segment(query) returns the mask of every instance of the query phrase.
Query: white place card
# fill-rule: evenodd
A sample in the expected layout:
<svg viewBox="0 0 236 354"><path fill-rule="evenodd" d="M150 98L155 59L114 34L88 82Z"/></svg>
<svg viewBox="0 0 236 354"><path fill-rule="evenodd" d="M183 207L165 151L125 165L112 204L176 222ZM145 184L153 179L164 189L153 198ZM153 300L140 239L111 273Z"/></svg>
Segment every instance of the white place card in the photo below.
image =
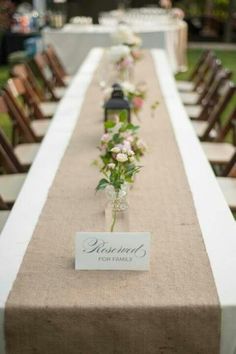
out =
<svg viewBox="0 0 236 354"><path fill-rule="evenodd" d="M145 271L149 271L150 247L150 233L148 232L90 232L79 232L76 236L76 255L75 266L76 270L124 270Z"/></svg>

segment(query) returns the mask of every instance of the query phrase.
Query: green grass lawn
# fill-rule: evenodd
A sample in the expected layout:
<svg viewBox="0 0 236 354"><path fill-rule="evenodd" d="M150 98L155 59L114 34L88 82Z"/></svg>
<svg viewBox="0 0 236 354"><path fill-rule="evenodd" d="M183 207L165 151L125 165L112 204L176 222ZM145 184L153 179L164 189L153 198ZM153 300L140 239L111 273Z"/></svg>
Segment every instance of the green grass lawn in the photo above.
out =
<svg viewBox="0 0 236 354"><path fill-rule="evenodd" d="M7 114L0 114L0 126L5 132L10 139L11 133L11 122ZM9 77L9 67L7 66L0 66L0 90L4 86L6 82Z"/></svg>
<svg viewBox="0 0 236 354"><path fill-rule="evenodd" d="M221 50L217 50L213 51L215 52L217 56L222 62L224 66L225 67L229 69L233 72L233 80L236 81L236 50L229 50L225 51ZM179 80L185 80L188 78L192 68L195 64L199 58L202 52L202 49L189 49L188 52L188 61L189 69L187 72L178 74L176 75L176 79Z"/></svg>
<svg viewBox="0 0 236 354"><path fill-rule="evenodd" d="M229 50L231 51L216 50L215 52L216 54L222 62L225 67L233 71L233 76L232 80L236 83L236 51ZM197 61L202 52L202 49L188 49L188 57L189 71L175 75L177 80L186 80L189 76L189 74ZM2 127L6 134L10 137L11 135L11 123L9 117L5 115L0 115L0 127ZM9 66L2 66L0 69L0 88L2 88L6 82L9 76ZM229 115L229 114L232 109L236 104L236 97L230 106L228 107L223 116L223 121L225 121Z"/></svg>

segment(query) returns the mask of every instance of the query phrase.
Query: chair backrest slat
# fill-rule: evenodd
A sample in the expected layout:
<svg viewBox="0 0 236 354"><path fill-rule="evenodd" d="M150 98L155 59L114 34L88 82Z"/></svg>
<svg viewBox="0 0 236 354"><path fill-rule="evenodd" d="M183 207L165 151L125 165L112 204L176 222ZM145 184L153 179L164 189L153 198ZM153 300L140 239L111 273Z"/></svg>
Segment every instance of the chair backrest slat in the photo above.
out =
<svg viewBox="0 0 236 354"><path fill-rule="evenodd" d="M204 50L201 55L192 72L189 78L189 81L193 81L196 77L198 73L204 65L205 62L210 52L209 50Z"/></svg>
<svg viewBox="0 0 236 354"><path fill-rule="evenodd" d="M19 105L16 99L12 94L8 87L6 87L4 91L2 96L8 108L9 116L11 117L13 124L13 141L14 145L17 141L15 135L16 131L20 133L20 136L24 138L24 141L30 143L38 141L38 140L30 126L30 124L29 120L22 109Z"/></svg>
<svg viewBox="0 0 236 354"><path fill-rule="evenodd" d="M34 57L34 61L38 70L39 74L40 75L45 87L48 91L54 100L58 100L54 92L55 82L54 78L46 59L45 55L41 53L39 53Z"/></svg>
<svg viewBox="0 0 236 354"><path fill-rule="evenodd" d="M204 133L201 138L203 141L208 139L211 131L216 125L219 121L221 115L228 104L234 95L236 91L236 87L234 83L230 81L226 83L226 90L222 96L219 99L209 116L208 123L208 125Z"/></svg>
<svg viewBox="0 0 236 354"><path fill-rule="evenodd" d="M24 169L17 158L11 146L2 130L0 128L0 157L1 163L5 171L5 172L10 173L24 172Z"/></svg>
<svg viewBox="0 0 236 354"><path fill-rule="evenodd" d="M48 64L49 64L52 71L53 72L56 79L56 83L60 86L66 86L66 85L63 79L66 76L64 71L61 65L58 60L54 51L50 45L45 51L45 54L48 60Z"/></svg>
<svg viewBox="0 0 236 354"><path fill-rule="evenodd" d="M8 114L8 109L6 104L2 96L0 96L0 113L3 114Z"/></svg>
<svg viewBox="0 0 236 354"><path fill-rule="evenodd" d="M60 71L60 73L62 76L63 77L67 76L67 73L62 63L53 46L49 44L45 52L49 59L50 57L51 59Z"/></svg>
<svg viewBox="0 0 236 354"><path fill-rule="evenodd" d="M217 103L217 101L219 97L219 93L221 89L221 87L225 85L225 82L231 78L232 74L232 72L225 69L221 69L216 75L214 82L213 82L204 98L203 98L201 103L203 107L202 111L199 117L200 120L207 120L212 109Z"/></svg>
<svg viewBox="0 0 236 354"><path fill-rule="evenodd" d="M236 106L233 111L231 113L228 119L227 120L226 124L223 126L221 131L217 139L215 140L218 142L222 142L226 138L230 131L233 131L233 141L235 146L236 144L236 133L235 129L236 113Z"/></svg>
<svg viewBox="0 0 236 354"><path fill-rule="evenodd" d="M204 63L204 64L198 72L194 81L195 84L194 89L196 91L200 89L203 84L204 87L204 84L207 74L211 69L213 64L216 59L216 57L213 52L209 52Z"/></svg>

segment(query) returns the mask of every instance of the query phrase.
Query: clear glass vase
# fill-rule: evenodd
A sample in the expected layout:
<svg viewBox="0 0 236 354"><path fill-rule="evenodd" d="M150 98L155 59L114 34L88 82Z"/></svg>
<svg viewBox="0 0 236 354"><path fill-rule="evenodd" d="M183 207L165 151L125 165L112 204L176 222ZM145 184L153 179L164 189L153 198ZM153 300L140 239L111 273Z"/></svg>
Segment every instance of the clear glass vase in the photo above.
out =
<svg viewBox="0 0 236 354"><path fill-rule="evenodd" d="M106 231L112 232L115 231L129 231L129 216L128 193L128 189L129 189L127 184L123 184L120 189L116 191L113 186L108 186L106 189L107 202L105 210L106 227Z"/></svg>

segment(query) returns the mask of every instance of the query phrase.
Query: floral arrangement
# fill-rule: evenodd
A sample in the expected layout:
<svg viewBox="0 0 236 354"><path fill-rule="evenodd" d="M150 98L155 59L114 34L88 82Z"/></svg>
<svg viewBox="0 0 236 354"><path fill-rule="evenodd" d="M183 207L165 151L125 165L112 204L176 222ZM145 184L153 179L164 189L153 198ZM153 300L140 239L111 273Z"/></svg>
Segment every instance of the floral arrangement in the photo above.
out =
<svg viewBox="0 0 236 354"><path fill-rule="evenodd" d="M136 34L135 34L129 26L123 24L118 26L116 31L112 34L112 38L115 43L125 45L129 47L130 49L130 53L132 57L135 62L139 60L143 57L143 54L140 48L142 44L142 39Z"/></svg>
<svg viewBox="0 0 236 354"><path fill-rule="evenodd" d="M116 71L118 72L120 77L123 78L132 70L134 62L134 60L132 56L131 51L129 47L121 44L122 45L112 46L109 51L109 57L111 62L115 67Z"/></svg>
<svg viewBox="0 0 236 354"><path fill-rule="evenodd" d="M144 141L140 139L137 133L139 126L136 126L128 122L125 115L120 114L120 117L116 116L114 120L105 122L106 133L102 136L99 147L100 153L100 163L98 163L100 170L104 176L99 182L96 188L97 191L106 189L107 187L111 187L114 193L113 203L112 218L111 233L114 229L117 213L123 209L122 198L124 195L125 186L133 184L135 175L140 171L141 167L138 162L147 150L147 147Z"/></svg>
<svg viewBox="0 0 236 354"><path fill-rule="evenodd" d="M145 98L146 98L146 90L144 86L144 85L141 84L137 85L136 86L129 82L125 81L126 82L121 83L121 85L125 95L128 99L131 104L132 110L137 116L138 114L143 107Z"/></svg>
<svg viewBox="0 0 236 354"><path fill-rule="evenodd" d="M114 46L111 47L109 51L109 57L111 62L116 65L123 65L124 62L133 62L130 49L128 46L121 44L120 45Z"/></svg>

